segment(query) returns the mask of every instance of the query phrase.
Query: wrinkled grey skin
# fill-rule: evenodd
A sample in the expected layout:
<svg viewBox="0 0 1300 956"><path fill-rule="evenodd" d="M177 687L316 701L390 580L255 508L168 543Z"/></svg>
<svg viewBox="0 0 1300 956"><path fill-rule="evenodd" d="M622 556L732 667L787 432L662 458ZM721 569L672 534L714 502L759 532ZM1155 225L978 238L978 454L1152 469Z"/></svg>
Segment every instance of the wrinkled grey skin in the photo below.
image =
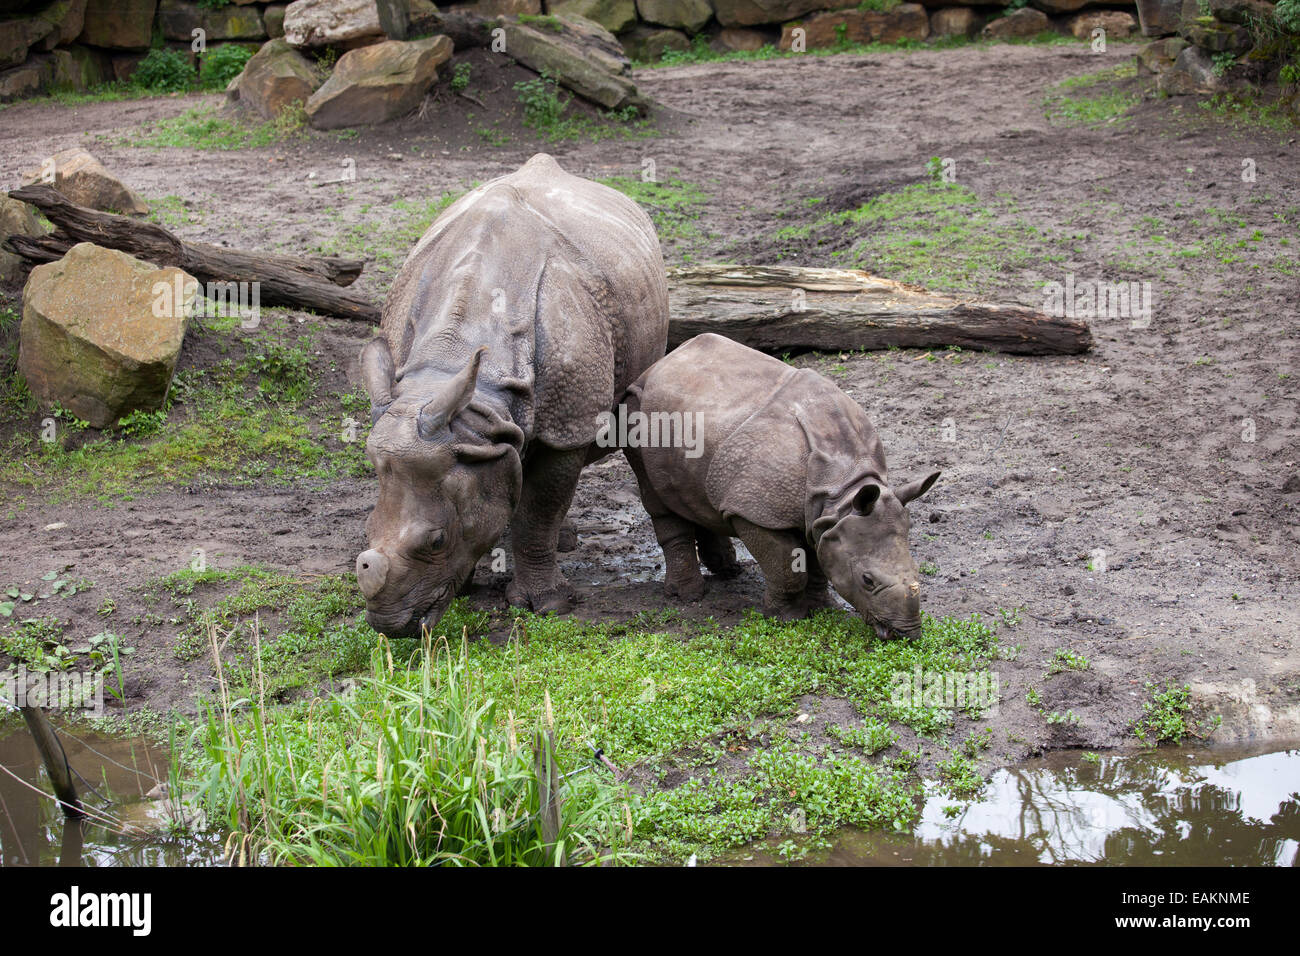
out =
<svg viewBox="0 0 1300 956"><path fill-rule="evenodd" d="M369 547L356 560L370 625L390 636L414 636L435 625L457 592L467 584L479 559L511 528L513 580L507 592L510 602L542 612L570 610L574 593L556 566L557 535L584 464L609 452L594 445L600 414L614 407L630 383L664 352L667 332L667 286L659 245L649 218L632 200L606 187L565 173L550 156L538 153L516 172L478 187L444 211L414 248L394 282L377 336L362 351L361 370L371 399L373 426L365 449L379 479L379 500L367 523Z"/></svg>
<svg viewBox="0 0 1300 956"><path fill-rule="evenodd" d="M798 370L721 336L706 334L689 340L649 369L628 391L628 412L694 413L702 453L692 460L681 446L625 448L666 559L666 593L687 600L699 599L704 590L700 561L716 575L727 576L737 571L732 537L741 538L766 576L767 612L790 620L831 602L827 580L881 636L918 637L921 631L919 574L908 548L909 519L904 506L930 489L940 473L896 487L889 484L883 447L865 411L829 381L809 370Z"/></svg>

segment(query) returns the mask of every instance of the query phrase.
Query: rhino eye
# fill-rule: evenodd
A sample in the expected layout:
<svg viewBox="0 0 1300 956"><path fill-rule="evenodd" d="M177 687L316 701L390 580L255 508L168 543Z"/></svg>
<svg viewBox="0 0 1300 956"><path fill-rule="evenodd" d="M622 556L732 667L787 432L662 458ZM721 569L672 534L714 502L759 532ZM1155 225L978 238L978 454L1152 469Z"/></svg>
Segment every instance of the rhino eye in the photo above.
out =
<svg viewBox="0 0 1300 956"><path fill-rule="evenodd" d="M863 585L870 590L875 588L875 583L873 579L869 574L863 573L862 578Z"/></svg>
<svg viewBox="0 0 1300 956"><path fill-rule="evenodd" d="M428 550L435 551L440 550L444 545L446 541L446 535L444 530L440 529L429 533L426 539L425 546Z"/></svg>

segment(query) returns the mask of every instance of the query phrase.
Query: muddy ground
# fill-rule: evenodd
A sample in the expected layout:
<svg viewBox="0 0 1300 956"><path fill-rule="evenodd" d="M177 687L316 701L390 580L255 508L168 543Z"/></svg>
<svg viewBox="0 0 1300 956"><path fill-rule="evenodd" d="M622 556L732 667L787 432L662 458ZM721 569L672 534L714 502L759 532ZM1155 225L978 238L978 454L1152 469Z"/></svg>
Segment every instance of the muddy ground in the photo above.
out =
<svg viewBox="0 0 1300 956"><path fill-rule="evenodd" d="M1082 46L1009 46L684 66L639 72L640 87L660 105L655 135L545 145L510 115L494 117L445 89L423 114L346 139L330 135L231 152L124 146L138 125L219 100L203 96L79 105L17 105L0 112L0 154L7 183L54 151L83 143L145 197L179 196L200 221L173 224L181 236L237 246L307 251L397 199L426 199L511 170L542 148L582 175L639 177L645 160L708 193L695 242L668 245L667 259L836 265L831 245L779 243L773 231L923 179L930 156L956 158L957 180L982 198L1013 197L1015 222L1037 253L964 291L982 298L1042 305L1041 283L1073 273L1082 278L1153 279L1154 316L1149 330L1100 320L1093 353L1064 359L902 351L793 359L831 375L872 414L896 477L942 468L940 484L913 507L912 554L932 568L923 598L930 614L966 616L1022 608L1016 660L996 662L1004 693L995 752L1010 760L1051 747L1125 745L1150 681L1189 681L1201 712L1223 714L1222 739L1294 736L1300 729L1300 699L1297 367L1300 283L1295 274L1203 257L1170 257L1156 270L1134 243L1133 224L1150 215L1170 224L1176 244L1204 240L1202 208L1212 204L1296 256L1300 177L1296 132L1229 121L1188 101L1143 98L1124 122L1065 126L1049 119L1043 102L1058 81L1126 62L1131 45L1093 56ZM185 565L196 546L220 567L254 562L301 572L346 572L364 543L363 522L376 494L370 479L248 487L236 484L144 488L129 501L58 500L13 487L0 534L0 582L30 581L57 563L96 583L63 611L73 631L99 631L95 609L111 594L120 624L142 614L141 585ZM623 617L663 606L660 556L626 464L611 458L585 472L572 512L580 542L561 564L579 591L581 617ZM134 626L136 695L154 708L189 707L205 676L169 653L174 630L162 619ZM710 581L705 598L686 613L731 621L761 600L761 578L752 564L737 582ZM324 375L355 380L355 355L368 330L316 317ZM1047 663L1059 647L1086 654L1092 668L1043 679ZM353 157L358 179L344 187L308 188L308 172L327 178ZM480 572L474 602L503 605L503 578ZM502 70L482 102L509 95L515 67ZM379 297L391 276L369 268L358 286ZM1242 158L1256 160L1258 181L1241 182ZM1079 723L1045 724L1050 711L1075 713ZM1025 703L1029 686L1043 694L1042 712ZM1243 440L1243 420L1254 420L1254 441ZM181 366L203 358L189 345ZM1118 88L1140 94L1136 78Z"/></svg>

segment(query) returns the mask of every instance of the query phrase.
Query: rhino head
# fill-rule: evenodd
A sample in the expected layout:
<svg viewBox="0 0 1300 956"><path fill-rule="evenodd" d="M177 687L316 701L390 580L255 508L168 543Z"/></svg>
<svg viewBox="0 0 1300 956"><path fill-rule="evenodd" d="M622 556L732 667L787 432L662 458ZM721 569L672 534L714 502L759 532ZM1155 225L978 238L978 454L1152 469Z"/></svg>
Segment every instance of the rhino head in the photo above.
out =
<svg viewBox="0 0 1300 956"><path fill-rule="evenodd" d="M414 369L396 377L389 343L381 336L368 343L361 356L362 374L371 399L373 426L365 448L379 481L378 501L366 524L368 547L356 560L357 580L366 600L368 624L390 637L411 637L435 626L480 559L500 539L518 502L522 486L522 431L487 403L475 399L480 362L487 347L478 348L461 371L449 380Z"/></svg>
<svg viewBox="0 0 1300 956"><path fill-rule="evenodd" d="M937 472L892 489L883 482L869 480L841 498L838 507L828 507L813 523L815 550L819 565L837 592L857 610L882 640L893 636L914 639L922 635L919 570L908 549L910 522L905 506L928 491L941 474Z"/></svg>

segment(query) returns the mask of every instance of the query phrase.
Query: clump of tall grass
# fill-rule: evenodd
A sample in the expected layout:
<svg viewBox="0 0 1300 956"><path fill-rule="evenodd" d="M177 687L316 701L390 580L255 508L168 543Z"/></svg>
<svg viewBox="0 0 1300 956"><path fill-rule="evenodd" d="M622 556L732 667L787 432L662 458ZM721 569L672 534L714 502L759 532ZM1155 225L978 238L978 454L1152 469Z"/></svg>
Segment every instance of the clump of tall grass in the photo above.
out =
<svg viewBox="0 0 1300 956"><path fill-rule="evenodd" d="M585 865L621 861L630 837L631 817L622 788L595 771L564 777L557 766L552 736L544 716L535 727L522 725L489 695L467 665L467 647L427 641L408 667L395 666L389 646L382 641L373 654L370 675L357 680L355 689L292 708L267 709L261 700L231 701L222 672L216 627L210 631L221 701L195 730L190 788L213 822L223 822L231 828L230 856L282 864L347 865Z"/></svg>

